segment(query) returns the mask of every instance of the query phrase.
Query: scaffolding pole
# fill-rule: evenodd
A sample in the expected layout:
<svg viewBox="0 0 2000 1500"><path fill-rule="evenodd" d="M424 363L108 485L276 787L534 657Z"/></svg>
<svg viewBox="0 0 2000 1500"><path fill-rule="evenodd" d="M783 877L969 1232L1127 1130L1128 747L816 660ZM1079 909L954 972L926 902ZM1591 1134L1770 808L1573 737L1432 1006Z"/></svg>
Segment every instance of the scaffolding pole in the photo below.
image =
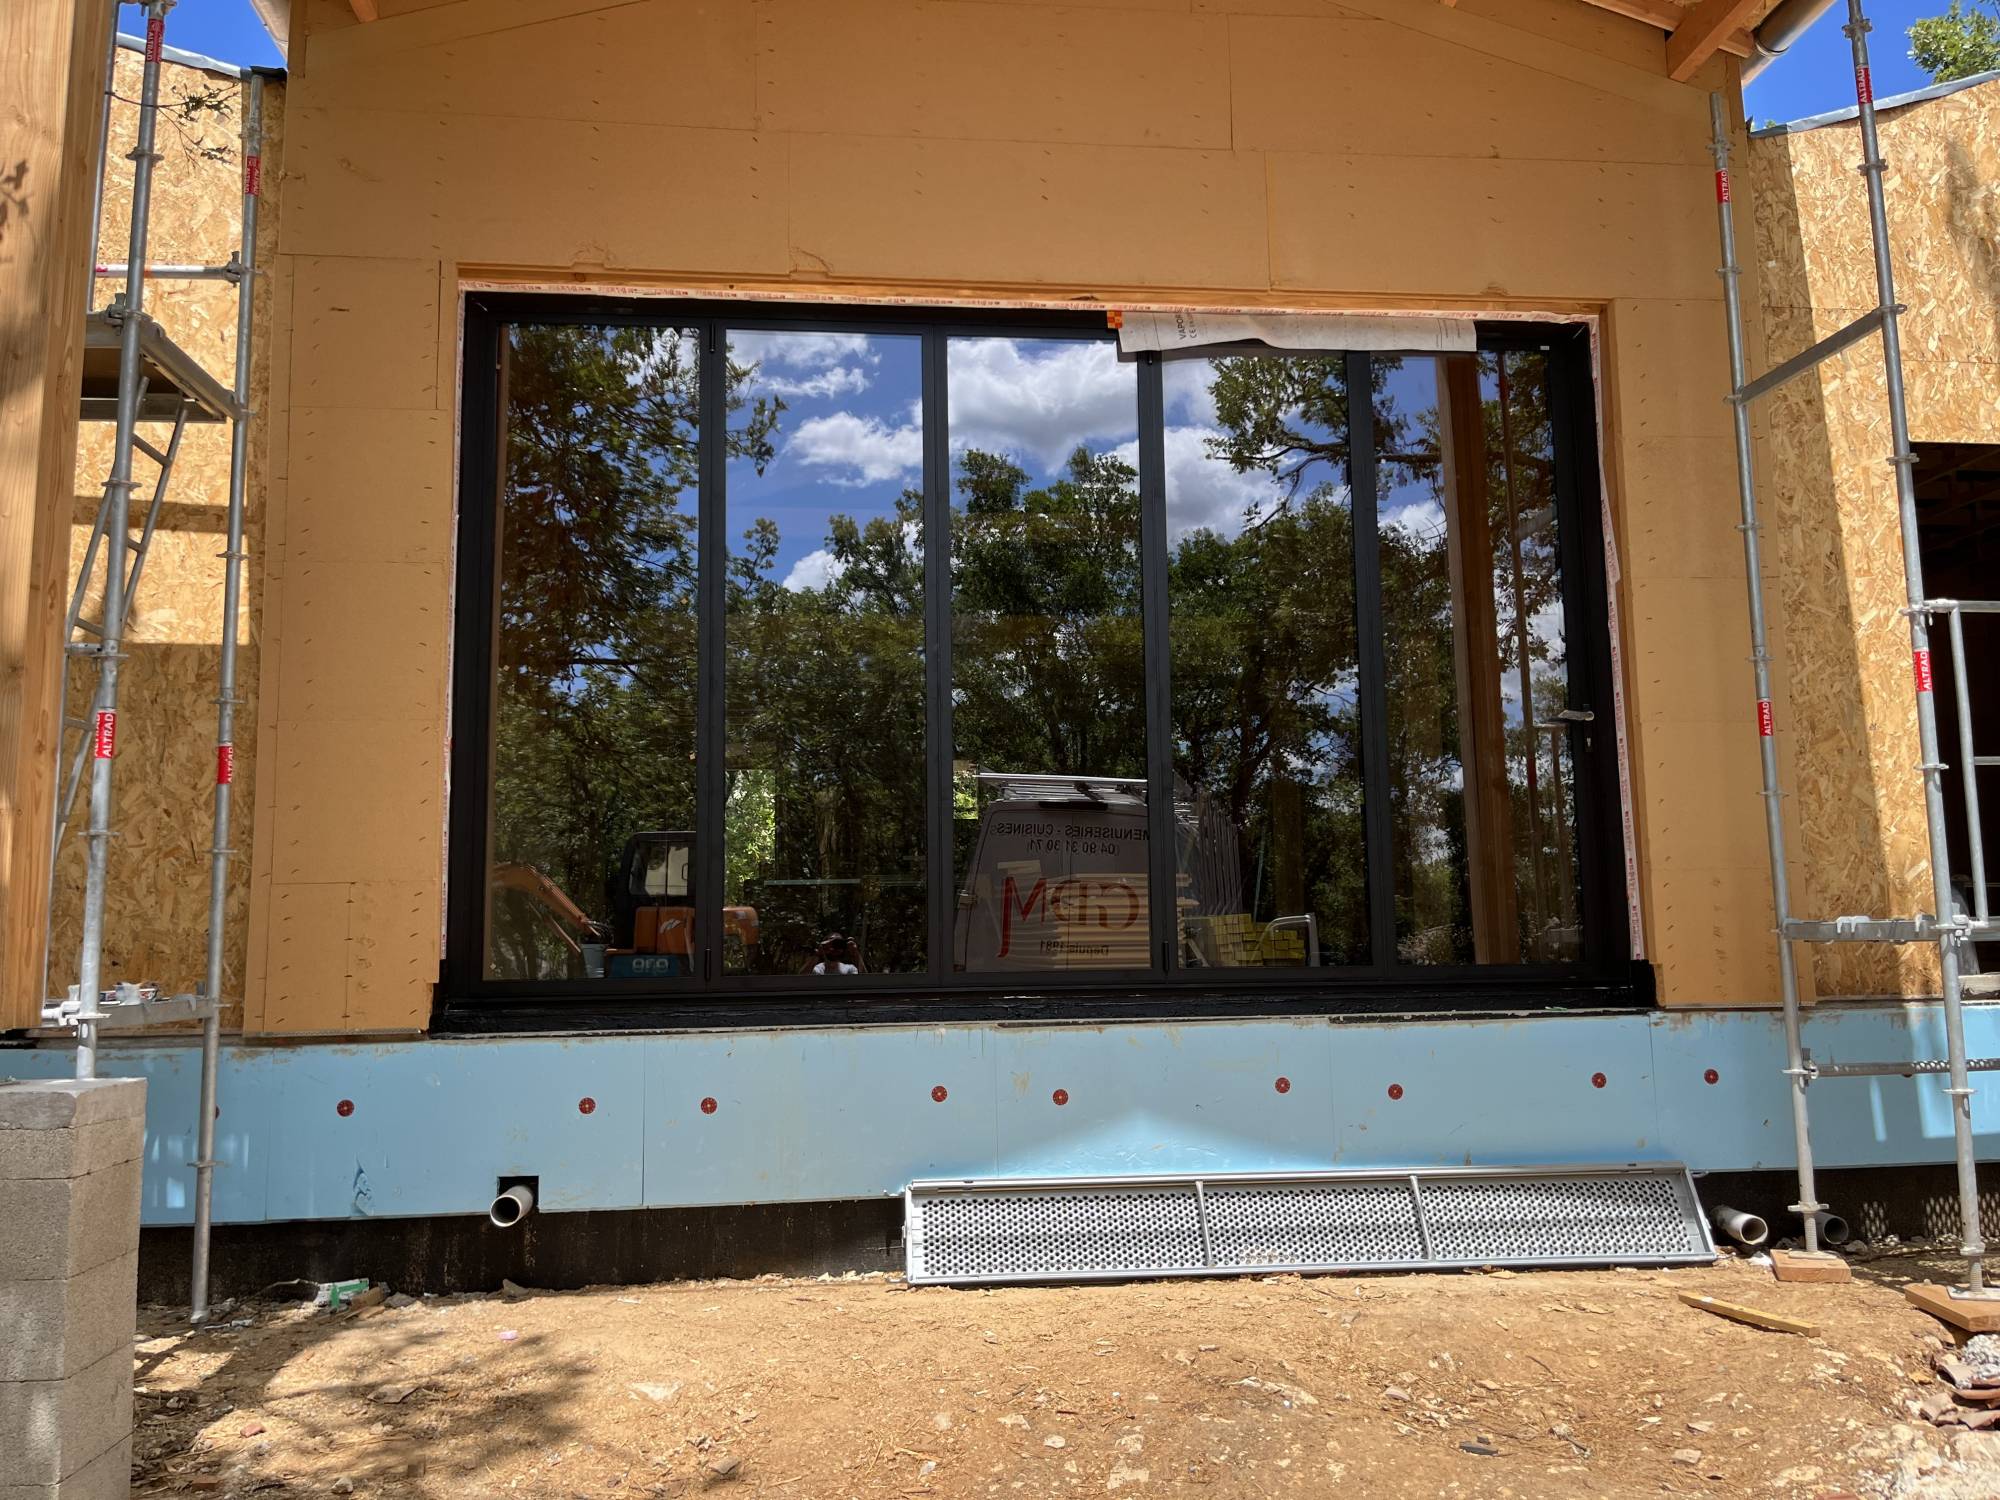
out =
<svg viewBox="0 0 2000 1500"><path fill-rule="evenodd" d="M133 459L140 394L142 318L152 176L160 154L155 149L164 19L174 0L148 0L145 53L135 149L130 156L134 169L127 265L136 269L127 277L123 299L118 394L111 473L106 483L106 575L100 640L94 654L99 669L90 733L91 756L89 814L78 992L76 1077L96 1077L105 908L111 826L119 675L125 619L124 604Z"/></svg>
<svg viewBox="0 0 2000 1500"><path fill-rule="evenodd" d="M247 475L256 243L261 187L263 77L253 74L244 85L247 97L242 134L242 203L240 241L233 393L237 411L233 421L225 552L225 578L217 695L217 742L206 968L203 995L210 1007L203 1021L193 1236L191 1259L190 1319L201 1323L208 1313L210 1235L221 999L223 986L228 874L234 851L229 845L235 756L233 738L242 571L245 497Z"/></svg>
<svg viewBox="0 0 2000 1500"><path fill-rule="evenodd" d="M1992 1297L1985 1287L1970 1083L1962 1010L1962 949L1975 933L1991 932L1977 825L1976 775L1982 759L1973 755L1969 720L1960 727L1968 815L1973 821L1975 919L1954 915L1929 628L1936 613L1949 614L1961 702L1965 691L1961 613L1987 606L1926 599L1900 338L1901 307L1896 301L1881 152L1867 39L1871 29L1861 0L1848 0L1846 34L1852 52L1878 303L1854 322L1757 379L1747 379L1739 267L1732 213L1729 138L1722 97L1710 96L1741 509L1766 813L1786 1042L1786 1062L1799 1174L1799 1203L1806 1248L1817 1252L1819 1213L1811 1148L1808 1091L1815 1078L1948 1074L1966 1279L1964 1297ZM1908 918L1841 918L1831 922L1792 919L1777 761L1750 417L1753 401L1876 332L1881 336L1904 564L1920 754L1935 913ZM1803 1046L1795 941L1921 943L1937 946L1947 1058L1815 1065Z"/></svg>
<svg viewBox="0 0 2000 1500"><path fill-rule="evenodd" d="M1757 509L1749 401L1738 399L1733 404L1742 538L1746 570L1766 831L1769 848L1786 1053L1786 1064L1800 1191L1792 1210L1802 1216L1807 1252L1818 1251L1817 1217L1824 1207L1817 1199L1810 1135L1807 1091L1810 1081L1805 1065L1795 952L1785 932L1790 913L1787 856L1776 750L1771 667L1760 558L1760 527ZM1733 220L1729 138L1721 95L1710 96L1716 170L1716 188L1732 390L1742 392L1747 376L1739 267Z"/></svg>

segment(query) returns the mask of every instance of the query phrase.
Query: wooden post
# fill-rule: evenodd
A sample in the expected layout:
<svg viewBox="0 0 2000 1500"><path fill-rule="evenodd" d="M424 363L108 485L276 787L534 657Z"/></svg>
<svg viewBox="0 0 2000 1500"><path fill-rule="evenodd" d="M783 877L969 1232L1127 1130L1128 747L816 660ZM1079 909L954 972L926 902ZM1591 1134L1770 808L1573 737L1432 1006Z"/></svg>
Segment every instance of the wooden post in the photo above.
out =
<svg viewBox="0 0 2000 1500"><path fill-rule="evenodd" d="M48 858L57 752L61 633L70 550L83 324L90 273L94 177L105 58L113 19L111 0L8 0L0 6L0 1031L34 1024L40 1015Z"/></svg>
<svg viewBox="0 0 2000 1500"><path fill-rule="evenodd" d="M1520 960L1511 798L1502 707L1487 463L1487 438L1477 355L1454 355L1441 359L1440 429L1453 616L1470 901L1476 961L1483 963L1512 963Z"/></svg>

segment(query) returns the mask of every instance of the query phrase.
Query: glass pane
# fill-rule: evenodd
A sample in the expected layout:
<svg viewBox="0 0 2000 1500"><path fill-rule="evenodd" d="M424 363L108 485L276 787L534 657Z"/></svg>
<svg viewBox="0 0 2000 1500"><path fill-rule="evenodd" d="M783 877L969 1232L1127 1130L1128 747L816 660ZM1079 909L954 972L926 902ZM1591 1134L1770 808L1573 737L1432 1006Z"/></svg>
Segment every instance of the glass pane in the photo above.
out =
<svg viewBox="0 0 2000 1500"><path fill-rule="evenodd" d="M693 334L661 328L514 325L504 330L489 875L484 970L488 979L669 978L688 974L694 808L698 362Z"/></svg>
<svg viewBox="0 0 2000 1500"><path fill-rule="evenodd" d="M1376 361L1381 540L1399 959L1411 963L1510 963L1581 958L1572 725L1557 716L1569 705L1546 356L1532 352Z"/></svg>
<svg viewBox="0 0 2000 1500"><path fill-rule="evenodd" d="M921 342L917 337L738 332L729 337L730 377L742 387L733 405L727 484L728 523L724 967L728 973L837 975L924 972L927 960L921 386Z"/></svg>
<svg viewBox="0 0 2000 1500"><path fill-rule="evenodd" d="M961 339L949 344L952 536L954 853L957 892L953 966L962 971L1088 971L1150 967L1144 663L1141 615L1136 366L1119 363L1113 344L1100 341Z"/></svg>
<svg viewBox="0 0 2000 1500"><path fill-rule="evenodd" d="M1168 362L1164 367L1173 749L1177 788L1179 962L1188 967L1298 967L1366 963L1369 951L1347 398L1343 358L1251 358Z"/></svg>

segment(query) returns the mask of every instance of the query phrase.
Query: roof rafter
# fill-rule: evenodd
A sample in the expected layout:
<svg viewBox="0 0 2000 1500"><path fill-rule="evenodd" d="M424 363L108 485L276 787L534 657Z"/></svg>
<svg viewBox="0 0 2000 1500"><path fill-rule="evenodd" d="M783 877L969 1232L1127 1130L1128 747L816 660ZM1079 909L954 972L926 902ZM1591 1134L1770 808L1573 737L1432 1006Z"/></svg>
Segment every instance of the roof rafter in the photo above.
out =
<svg viewBox="0 0 2000 1500"><path fill-rule="evenodd" d="M376 21L379 17L377 0L349 0L350 7L357 20L364 23Z"/></svg>
<svg viewBox="0 0 2000 1500"><path fill-rule="evenodd" d="M1763 0L1701 0L1700 4L1689 10L1667 40L1667 71L1674 80L1684 82L1690 79L1720 47L1724 38L1742 26L1763 7Z"/></svg>
<svg viewBox="0 0 2000 1500"><path fill-rule="evenodd" d="M1675 32L1693 13L1672 0L1584 0L1596 7L1656 26L1664 31ZM1728 29L1716 49L1741 57L1749 57L1755 53L1755 44L1748 29L1738 25Z"/></svg>

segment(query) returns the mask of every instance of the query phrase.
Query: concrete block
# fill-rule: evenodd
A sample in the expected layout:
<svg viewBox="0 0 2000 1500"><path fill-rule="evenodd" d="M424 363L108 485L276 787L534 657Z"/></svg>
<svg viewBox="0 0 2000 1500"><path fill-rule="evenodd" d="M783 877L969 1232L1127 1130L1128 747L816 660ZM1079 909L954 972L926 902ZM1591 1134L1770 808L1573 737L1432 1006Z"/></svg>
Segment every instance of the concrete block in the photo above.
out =
<svg viewBox="0 0 2000 1500"><path fill-rule="evenodd" d="M129 1346L113 1351L69 1379L0 1382L0 1454L6 1455L6 1480L17 1485L51 1485L68 1478L131 1435L133 1355Z"/></svg>
<svg viewBox="0 0 2000 1500"><path fill-rule="evenodd" d="M0 1129L0 1182L12 1180L76 1178L139 1158L144 1146L143 1122L137 1118L95 1120L75 1128L45 1129Z"/></svg>
<svg viewBox="0 0 2000 1500"><path fill-rule="evenodd" d="M100 1078L83 1080L75 1079L0 1080L0 1130L63 1130L106 1120L144 1117L145 1083L143 1079Z"/></svg>
<svg viewBox="0 0 2000 1500"><path fill-rule="evenodd" d="M58 1482L43 1484L10 1482L13 1476L0 1476L0 1500L128 1500L131 1478L131 1437L127 1435L102 1453Z"/></svg>
<svg viewBox="0 0 2000 1500"><path fill-rule="evenodd" d="M141 1162L136 1158L74 1179L0 1180L0 1283L72 1277L103 1263L123 1256L136 1249L141 1189Z"/></svg>
<svg viewBox="0 0 2000 1500"><path fill-rule="evenodd" d="M71 1278L0 1281L0 1329L7 1331L0 1343L0 1381L49 1381L76 1375L113 1351L129 1350L136 1324L136 1249Z"/></svg>

